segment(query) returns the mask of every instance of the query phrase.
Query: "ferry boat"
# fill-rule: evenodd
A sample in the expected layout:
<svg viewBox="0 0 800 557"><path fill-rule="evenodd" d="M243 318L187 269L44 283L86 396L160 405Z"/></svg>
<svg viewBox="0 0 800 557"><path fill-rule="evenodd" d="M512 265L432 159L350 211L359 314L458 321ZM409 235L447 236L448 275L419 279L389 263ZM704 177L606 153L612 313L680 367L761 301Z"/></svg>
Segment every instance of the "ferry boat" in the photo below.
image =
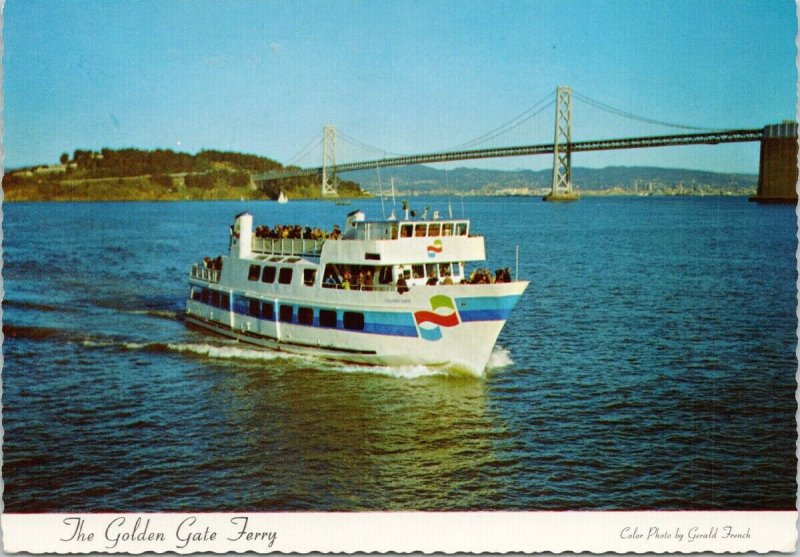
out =
<svg viewBox="0 0 800 557"><path fill-rule="evenodd" d="M476 269L469 277L467 265L485 261L484 237L471 233L469 219L434 218L413 218L405 206L402 218L368 221L361 210L349 213L342 231L336 227L330 237L272 238L253 232L253 216L247 212L237 215L230 229L229 253L192 265L189 278L190 289L184 318L188 325L267 348L365 364L382 365L420 365L483 373L500 331L529 282L511 278L507 267L496 282L486 269Z"/></svg>

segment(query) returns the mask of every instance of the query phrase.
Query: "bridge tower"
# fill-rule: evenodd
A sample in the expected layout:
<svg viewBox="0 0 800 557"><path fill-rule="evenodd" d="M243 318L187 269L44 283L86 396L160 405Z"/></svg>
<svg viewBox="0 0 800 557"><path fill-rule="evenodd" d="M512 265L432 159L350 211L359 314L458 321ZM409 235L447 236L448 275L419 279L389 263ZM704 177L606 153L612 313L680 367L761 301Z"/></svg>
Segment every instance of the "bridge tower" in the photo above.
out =
<svg viewBox="0 0 800 557"><path fill-rule="evenodd" d="M323 131L323 151L322 172L321 193L323 197L328 196L338 196L338 179L335 173L336 159L336 128L332 125L325 125Z"/></svg>
<svg viewBox="0 0 800 557"><path fill-rule="evenodd" d="M553 170L551 192L544 197L544 201L575 201L580 197L573 191L571 177L571 126L572 104L572 89L568 86L558 86L556 92L556 103Z"/></svg>

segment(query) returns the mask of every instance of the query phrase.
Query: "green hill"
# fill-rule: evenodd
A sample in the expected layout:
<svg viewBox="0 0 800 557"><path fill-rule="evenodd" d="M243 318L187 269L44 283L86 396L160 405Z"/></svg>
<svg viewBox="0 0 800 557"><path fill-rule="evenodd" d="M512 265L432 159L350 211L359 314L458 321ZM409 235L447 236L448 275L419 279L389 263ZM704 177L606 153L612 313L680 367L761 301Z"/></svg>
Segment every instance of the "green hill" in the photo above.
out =
<svg viewBox="0 0 800 557"><path fill-rule="evenodd" d="M288 168L273 160L255 155L211 150L204 150L195 155L167 150L143 150L131 148L116 150L104 148L98 152L87 150L75 150L72 156L65 153L60 156L60 164L39 166L6 171L2 180L6 201L125 200L241 199L276 199L282 190L291 199L315 198L320 197L319 177L309 176L276 180L257 185L251 178L252 174L268 171L283 170ZM357 197L365 194L356 182L342 181L338 186L342 197Z"/></svg>

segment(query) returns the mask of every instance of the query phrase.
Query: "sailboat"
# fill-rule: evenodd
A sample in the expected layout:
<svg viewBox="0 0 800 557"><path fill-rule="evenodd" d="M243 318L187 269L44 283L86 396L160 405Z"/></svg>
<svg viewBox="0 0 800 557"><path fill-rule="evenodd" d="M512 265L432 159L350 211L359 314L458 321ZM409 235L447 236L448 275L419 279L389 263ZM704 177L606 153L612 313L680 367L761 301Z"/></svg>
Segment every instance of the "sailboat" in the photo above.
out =
<svg viewBox="0 0 800 557"><path fill-rule="evenodd" d="M286 203L289 201L287 196L286 195L282 189L277 200L278 203Z"/></svg>

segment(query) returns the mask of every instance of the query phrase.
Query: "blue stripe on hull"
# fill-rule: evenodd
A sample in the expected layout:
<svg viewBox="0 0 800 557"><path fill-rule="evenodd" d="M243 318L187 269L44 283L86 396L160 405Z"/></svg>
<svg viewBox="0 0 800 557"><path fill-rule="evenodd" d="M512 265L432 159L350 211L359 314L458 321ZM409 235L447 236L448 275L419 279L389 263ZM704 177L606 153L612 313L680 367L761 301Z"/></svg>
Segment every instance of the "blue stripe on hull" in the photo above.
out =
<svg viewBox="0 0 800 557"><path fill-rule="evenodd" d="M521 295L510 295L509 296L458 298L455 299L459 314L462 322L507 320Z"/></svg>

